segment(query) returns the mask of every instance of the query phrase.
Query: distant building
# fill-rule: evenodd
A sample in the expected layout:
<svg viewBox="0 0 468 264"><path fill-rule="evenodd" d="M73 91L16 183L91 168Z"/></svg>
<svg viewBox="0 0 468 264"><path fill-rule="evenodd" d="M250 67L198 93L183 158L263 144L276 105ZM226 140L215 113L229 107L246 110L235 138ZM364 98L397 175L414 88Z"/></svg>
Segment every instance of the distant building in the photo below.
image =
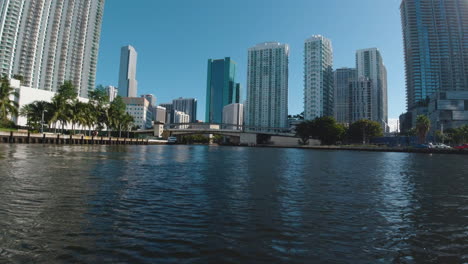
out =
<svg viewBox="0 0 468 264"><path fill-rule="evenodd" d="M191 123L191 120L189 115L181 111L174 110L174 123L178 124L183 123Z"/></svg>
<svg viewBox="0 0 468 264"><path fill-rule="evenodd" d="M228 126L225 128L230 129L236 129L238 130L242 129L243 121L243 115L244 109L243 104L235 103L224 106L223 111L223 116L222 123Z"/></svg>
<svg viewBox="0 0 468 264"><path fill-rule="evenodd" d="M141 97L143 97L147 99L151 106L156 106L156 102L157 98L152 94L144 94L146 95L141 95Z"/></svg>
<svg viewBox="0 0 468 264"><path fill-rule="evenodd" d="M134 118L134 122L136 126L137 126L141 129L147 129L152 128L152 113L150 108L150 104L145 98L139 97L123 97L123 100L126 105L126 111Z"/></svg>
<svg viewBox="0 0 468 264"><path fill-rule="evenodd" d="M173 110L183 112L190 116L190 123L195 123L197 119L196 120L197 112L197 100L193 98L183 98L181 97L177 99L172 100ZM173 121L176 123L178 122Z"/></svg>
<svg viewBox="0 0 468 264"><path fill-rule="evenodd" d="M333 116L334 102L333 104L334 94L333 71L333 53L332 44L330 40L320 35L315 35L305 41L304 47L304 116L305 120L312 120L318 117L327 116Z"/></svg>
<svg viewBox="0 0 468 264"><path fill-rule="evenodd" d="M53 92L67 80L71 80L77 89L79 97L88 98L88 92L94 90L102 20L105 0L77 0L71 1L39 0L0 0L0 76L5 75L10 78L17 74L23 77L22 84L26 87L36 88Z"/></svg>
<svg viewBox="0 0 468 264"><path fill-rule="evenodd" d="M334 104L334 116L338 123L347 124L351 123L350 107L351 101L351 92L352 82L356 80L356 68L340 68L335 70L334 75L334 85L335 89Z"/></svg>
<svg viewBox="0 0 468 264"><path fill-rule="evenodd" d="M123 97L137 97L137 84L136 75L137 57L137 53L134 47L130 46L125 46L121 48L120 66L119 75L119 82L118 87L119 95Z"/></svg>
<svg viewBox="0 0 468 264"><path fill-rule="evenodd" d="M165 123L168 124L174 123L174 111L173 104L171 103L163 103L158 106L160 106L166 109L166 114Z"/></svg>
<svg viewBox="0 0 468 264"><path fill-rule="evenodd" d="M207 81L206 113L206 123L221 123L223 115L223 107L233 103L239 103L240 97L240 84L236 82L236 63L228 57L223 59L213 60L212 59L208 60Z"/></svg>
<svg viewBox="0 0 468 264"><path fill-rule="evenodd" d="M350 124L363 119L372 120L372 107L373 103L372 99L373 83L369 78L361 77L356 80L349 82L350 90L349 88L350 93L349 98L350 98L349 111L348 123Z"/></svg>
<svg viewBox="0 0 468 264"><path fill-rule="evenodd" d="M111 102L117 97L118 93L118 91L116 87L112 86L107 86L105 89L106 92L109 99L109 102Z"/></svg>
<svg viewBox="0 0 468 264"><path fill-rule="evenodd" d="M156 113L154 117L154 121L155 123L157 122L162 123L166 123L166 108L161 106L156 106L155 109L156 109Z"/></svg>
<svg viewBox="0 0 468 264"><path fill-rule="evenodd" d="M468 124L468 91L446 91L442 92L437 92L432 94L430 98L430 102L428 106L428 115L431 121L431 128L432 132L445 129L456 128Z"/></svg>
<svg viewBox="0 0 468 264"><path fill-rule="evenodd" d="M246 101L245 122L246 126L255 127L261 127L263 131L269 128L288 128L288 78L289 48L288 44L282 44L275 42L265 42L248 49L247 101Z"/></svg>
<svg viewBox="0 0 468 264"><path fill-rule="evenodd" d="M357 78L368 78L372 81L371 102L372 100L371 109L371 120L380 123L384 132L389 132L388 119L387 90L387 73L380 51L376 48L371 48L369 49L364 49L356 51L356 60Z"/></svg>

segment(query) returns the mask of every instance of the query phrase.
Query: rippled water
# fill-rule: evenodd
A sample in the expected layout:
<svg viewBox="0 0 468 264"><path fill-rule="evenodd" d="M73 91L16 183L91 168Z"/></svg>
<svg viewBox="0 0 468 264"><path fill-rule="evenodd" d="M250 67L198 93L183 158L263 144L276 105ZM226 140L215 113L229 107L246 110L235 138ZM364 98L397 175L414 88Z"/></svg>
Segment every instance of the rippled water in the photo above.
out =
<svg viewBox="0 0 468 264"><path fill-rule="evenodd" d="M0 263L265 263L468 263L468 160L466 156L360 152L192 146L144 146L102 147L18 145L0 145Z"/></svg>

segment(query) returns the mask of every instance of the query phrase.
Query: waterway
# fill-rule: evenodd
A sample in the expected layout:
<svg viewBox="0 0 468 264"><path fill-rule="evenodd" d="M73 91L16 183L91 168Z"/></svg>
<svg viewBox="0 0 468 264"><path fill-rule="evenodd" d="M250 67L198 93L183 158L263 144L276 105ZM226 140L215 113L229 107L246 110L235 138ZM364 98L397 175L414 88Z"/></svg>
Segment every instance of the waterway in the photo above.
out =
<svg viewBox="0 0 468 264"><path fill-rule="evenodd" d="M0 263L468 263L468 158L463 155L392 153L263 148L167 145L157 146L72 146L1 144L0 149Z"/></svg>

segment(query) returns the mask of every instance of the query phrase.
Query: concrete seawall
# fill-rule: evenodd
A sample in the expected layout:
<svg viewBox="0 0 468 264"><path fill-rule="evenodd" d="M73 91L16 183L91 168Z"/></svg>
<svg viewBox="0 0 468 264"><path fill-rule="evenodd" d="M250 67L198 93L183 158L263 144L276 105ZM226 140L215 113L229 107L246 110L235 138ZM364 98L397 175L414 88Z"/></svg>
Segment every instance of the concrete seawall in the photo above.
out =
<svg viewBox="0 0 468 264"><path fill-rule="evenodd" d="M87 136L81 135L71 135L49 134L41 134L25 132L0 132L0 143L8 143L12 144L16 143L23 144L55 144L78 145L143 145L162 144L166 144L163 142L157 142L144 139L123 138L109 137L100 136L94 137Z"/></svg>

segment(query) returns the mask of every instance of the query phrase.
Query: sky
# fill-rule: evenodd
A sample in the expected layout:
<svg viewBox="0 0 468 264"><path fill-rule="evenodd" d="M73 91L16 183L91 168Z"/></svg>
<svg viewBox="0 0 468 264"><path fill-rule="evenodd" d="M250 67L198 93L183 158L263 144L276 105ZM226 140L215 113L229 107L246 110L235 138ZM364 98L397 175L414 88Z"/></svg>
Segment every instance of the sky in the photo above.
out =
<svg viewBox="0 0 468 264"><path fill-rule="evenodd" d="M169 102L178 97L195 98L199 101L197 119L204 120L207 71L207 60L229 57L238 63L237 78L242 86L243 99L245 99L247 70L247 49L265 41L273 41L290 44L289 79L289 114L295 114L303 112L303 41L312 35L320 34L332 40L334 55L334 68L347 67L355 67L355 50L374 47L380 50L388 72L388 82L389 118L396 118L406 110L405 81L403 47L399 7L401 0L209 0L106 0L101 36L97 76L96 84L117 86L120 55L120 47L127 45L133 45L138 53L137 77L139 94L153 93L157 98L157 104Z"/></svg>

